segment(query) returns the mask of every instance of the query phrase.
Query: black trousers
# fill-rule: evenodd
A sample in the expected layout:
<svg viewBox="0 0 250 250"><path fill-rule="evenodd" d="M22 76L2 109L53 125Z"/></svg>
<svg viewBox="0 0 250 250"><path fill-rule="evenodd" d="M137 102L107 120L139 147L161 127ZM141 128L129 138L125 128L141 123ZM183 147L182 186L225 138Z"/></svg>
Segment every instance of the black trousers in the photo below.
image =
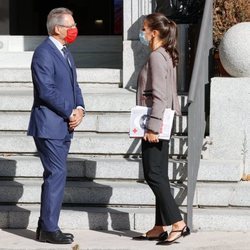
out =
<svg viewBox="0 0 250 250"><path fill-rule="evenodd" d="M171 193L170 185L169 181L168 172L168 160L169 140L161 140L157 143L150 143L142 139L142 159L144 174L145 179L148 184L152 190L156 198L156 210L155 225L160 226L171 225L177 222L182 220L182 218L179 210Z"/></svg>

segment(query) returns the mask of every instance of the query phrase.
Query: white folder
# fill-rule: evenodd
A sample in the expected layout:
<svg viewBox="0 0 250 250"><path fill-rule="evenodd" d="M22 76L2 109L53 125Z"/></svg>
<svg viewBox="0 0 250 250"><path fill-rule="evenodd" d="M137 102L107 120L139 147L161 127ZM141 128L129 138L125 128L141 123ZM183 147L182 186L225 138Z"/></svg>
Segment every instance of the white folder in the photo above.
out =
<svg viewBox="0 0 250 250"><path fill-rule="evenodd" d="M144 136L145 132L147 129L147 125L152 108L141 106L136 106L131 109L130 124L130 129L129 136L132 138L141 138ZM159 135L159 139L165 140L169 140L170 139L173 122L175 111L171 109L165 109L161 128Z"/></svg>

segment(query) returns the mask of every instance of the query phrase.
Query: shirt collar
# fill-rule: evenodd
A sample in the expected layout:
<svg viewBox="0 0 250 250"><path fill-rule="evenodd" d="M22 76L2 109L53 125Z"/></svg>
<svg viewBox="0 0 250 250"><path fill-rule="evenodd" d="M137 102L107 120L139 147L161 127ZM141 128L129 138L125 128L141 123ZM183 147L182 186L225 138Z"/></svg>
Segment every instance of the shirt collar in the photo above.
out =
<svg viewBox="0 0 250 250"><path fill-rule="evenodd" d="M53 37L51 36L49 36L49 38L61 53L63 54L62 50L64 46L57 40Z"/></svg>

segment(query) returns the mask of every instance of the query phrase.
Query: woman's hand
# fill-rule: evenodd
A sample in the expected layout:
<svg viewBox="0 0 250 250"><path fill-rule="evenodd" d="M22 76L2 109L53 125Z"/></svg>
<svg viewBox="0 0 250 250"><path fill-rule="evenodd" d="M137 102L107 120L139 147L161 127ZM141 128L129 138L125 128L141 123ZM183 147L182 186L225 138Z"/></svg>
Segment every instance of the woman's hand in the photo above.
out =
<svg viewBox="0 0 250 250"><path fill-rule="evenodd" d="M158 134L157 134L154 132L150 130L149 130L145 133L144 138L144 140L149 142L152 143L157 143L159 142L159 138Z"/></svg>

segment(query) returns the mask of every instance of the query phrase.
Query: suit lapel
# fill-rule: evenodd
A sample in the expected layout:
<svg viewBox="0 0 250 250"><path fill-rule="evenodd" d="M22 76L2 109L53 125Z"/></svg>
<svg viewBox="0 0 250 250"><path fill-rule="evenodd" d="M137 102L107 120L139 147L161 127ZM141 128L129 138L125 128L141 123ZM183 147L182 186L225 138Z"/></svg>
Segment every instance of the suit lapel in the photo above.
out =
<svg viewBox="0 0 250 250"><path fill-rule="evenodd" d="M57 56L57 59L58 57L69 72L72 76L72 72L68 64L65 59L61 53L58 49L49 38L47 38L47 42L51 48L53 53Z"/></svg>
<svg viewBox="0 0 250 250"><path fill-rule="evenodd" d="M72 80L71 82L74 94L75 103L76 101L75 84L76 78L76 74L74 61L72 56L69 50L69 59L71 64L71 68L68 62L66 61L64 57L58 49L49 38L47 38L47 42L51 48L53 53L59 58L64 65L68 71Z"/></svg>

